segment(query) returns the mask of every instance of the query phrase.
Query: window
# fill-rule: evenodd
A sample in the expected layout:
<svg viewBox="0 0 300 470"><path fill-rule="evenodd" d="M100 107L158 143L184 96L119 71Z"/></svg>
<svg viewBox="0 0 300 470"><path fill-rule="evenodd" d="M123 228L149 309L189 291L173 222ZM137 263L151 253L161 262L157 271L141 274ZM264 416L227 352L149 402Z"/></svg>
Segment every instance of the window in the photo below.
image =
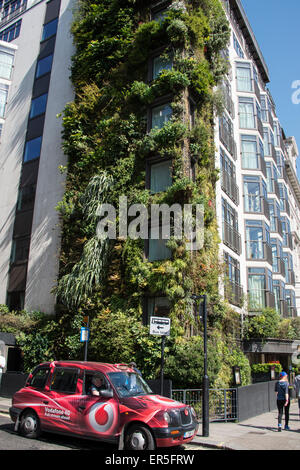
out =
<svg viewBox="0 0 300 470"><path fill-rule="evenodd" d="M274 164L270 162L267 162L266 165L267 185L267 189L268 193L277 193L278 191L278 172Z"/></svg>
<svg viewBox="0 0 300 470"><path fill-rule="evenodd" d="M237 81L237 91L244 92L252 92L253 90L251 72L251 67L250 63L237 63L236 65Z"/></svg>
<svg viewBox="0 0 300 470"><path fill-rule="evenodd" d="M258 152L257 143L257 137L253 135L242 135L241 138L242 163L242 169L260 169L260 156Z"/></svg>
<svg viewBox="0 0 300 470"><path fill-rule="evenodd" d="M151 193L156 193L164 191L172 185L172 175L171 171L172 167L172 163L171 160L166 161L154 163L150 165L150 189Z"/></svg>
<svg viewBox="0 0 300 470"><path fill-rule="evenodd" d="M39 157L40 155L42 141L42 137L41 136L34 139L27 141L25 145L24 160L24 162L26 162L34 159Z"/></svg>
<svg viewBox="0 0 300 470"><path fill-rule="evenodd" d="M42 37L42 41L43 41L56 34L57 30L58 20L58 18L57 18L53 20L44 25Z"/></svg>
<svg viewBox="0 0 300 470"><path fill-rule="evenodd" d="M273 272L276 273L281 273L281 267L280 260L282 260L283 256L282 243L281 241L277 239L271 238L272 255L273 261Z"/></svg>
<svg viewBox="0 0 300 470"><path fill-rule="evenodd" d="M8 90L8 86L4 84L0 83L0 117L3 118L5 114L6 105L7 101Z"/></svg>
<svg viewBox="0 0 300 470"><path fill-rule="evenodd" d="M256 129L255 115L255 111L253 99L249 98L239 98L239 122L240 128L251 129Z"/></svg>
<svg viewBox="0 0 300 470"><path fill-rule="evenodd" d="M36 185L30 185L20 189L19 192L18 198L17 209L18 211L32 209L34 201Z"/></svg>
<svg viewBox="0 0 300 470"><path fill-rule="evenodd" d="M287 217L283 216L285 217L281 217L282 228L283 236L283 246L292 248L292 244L291 233L290 223Z"/></svg>
<svg viewBox="0 0 300 470"><path fill-rule="evenodd" d="M279 204L276 200L272 199L268 199L269 210L270 216L270 226L271 232L277 232L281 234L282 232L281 224L280 219L280 208Z"/></svg>
<svg viewBox="0 0 300 470"><path fill-rule="evenodd" d="M273 287L272 272L268 269L260 268L254 267L256 268L248 268L248 290L249 310L256 310L267 307L274 307L274 302Z"/></svg>
<svg viewBox="0 0 300 470"><path fill-rule="evenodd" d="M265 215L269 218L269 213L267 209L267 203L264 204L264 199L266 203L267 193L267 189L266 184L263 179L257 176L244 176L243 181L244 179L244 208L245 212L252 212L265 213L266 210L267 212Z"/></svg>
<svg viewBox="0 0 300 470"><path fill-rule="evenodd" d="M169 316L171 306L170 301L167 297L161 296L157 296L155 297L146 297L145 300L145 308L144 315L145 324L149 324L151 315L152 316L158 316L160 317Z"/></svg>
<svg viewBox="0 0 300 470"><path fill-rule="evenodd" d="M172 114L172 110L169 104L164 104L166 105L159 106L152 108L151 124L151 128L156 128L161 129L167 121L168 122L171 118Z"/></svg>
<svg viewBox="0 0 300 470"><path fill-rule="evenodd" d="M234 33L233 34L233 44L234 48L237 53L237 54L240 58L244 58L244 54L242 49Z"/></svg>
<svg viewBox="0 0 300 470"><path fill-rule="evenodd" d="M78 376L78 369L56 368L54 374L51 384L50 389L60 392L75 393L76 389L77 382Z"/></svg>
<svg viewBox="0 0 300 470"><path fill-rule="evenodd" d="M37 64L36 77L37 78L51 71L53 56L52 54L39 60Z"/></svg>
<svg viewBox="0 0 300 470"><path fill-rule="evenodd" d="M281 178L284 178L285 174L285 171L284 158L281 152L282 151L277 150L276 153L276 158L278 171L279 175L277 175Z"/></svg>
<svg viewBox="0 0 300 470"><path fill-rule="evenodd" d="M27 260L28 259L30 244L30 238L21 238L13 240L12 246L11 263L14 263L22 261L23 262Z"/></svg>
<svg viewBox="0 0 300 470"><path fill-rule="evenodd" d="M0 77L9 80L11 77L12 67L13 65L14 55L5 52L0 50Z"/></svg>
<svg viewBox="0 0 300 470"><path fill-rule="evenodd" d="M272 254L270 244L270 231L269 227L265 222L256 220L246 220L246 249L247 259L266 260L272 264Z"/></svg>
<svg viewBox="0 0 300 470"><path fill-rule="evenodd" d="M19 36L21 27L21 21L23 20L20 20L18 21L9 27L4 30L0 32L0 40L8 42L10 42L17 38Z"/></svg>
<svg viewBox="0 0 300 470"><path fill-rule="evenodd" d="M164 56L163 55L153 58L152 67L152 78L153 80L158 77L160 73L164 70L171 70L173 65L171 56Z"/></svg>
<svg viewBox="0 0 300 470"><path fill-rule="evenodd" d="M44 113L45 113L47 102L47 98L48 94L46 93L32 100L31 108L29 117L32 118Z"/></svg>
<svg viewBox="0 0 300 470"><path fill-rule="evenodd" d="M277 312L282 314L284 313L282 310L283 306L281 305L283 301L284 303L285 301L285 286L283 282L279 280L273 280L273 289L275 301L275 308L277 311Z"/></svg>
<svg viewBox="0 0 300 470"><path fill-rule="evenodd" d="M236 283L236 284L240 284L240 263L226 252L224 252L224 259L227 266L227 274L230 281Z"/></svg>
<svg viewBox="0 0 300 470"><path fill-rule="evenodd" d="M168 259L172 258L171 257L171 251L166 245L169 240L167 239L159 238L161 239L151 239L150 237L149 242L149 247L148 260L151 262Z"/></svg>
<svg viewBox="0 0 300 470"><path fill-rule="evenodd" d="M20 311L24 309L25 301L25 292L23 291L12 291L7 293L7 305L11 312L12 311Z"/></svg>
<svg viewBox="0 0 300 470"><path fill-rule="evenodd" d="M274 140L274 136L272 131L265 127L263 128L264 144L264 152L265 156L271 156L271 157L275 156Z"/></svg>
<svg viewBox="0 0 300 470"><path fill-rule="evenodd" d="M43 389L45 386L51 369L43 367L45 368L39 368L34 371L29 385L34 388Z"/></svg>

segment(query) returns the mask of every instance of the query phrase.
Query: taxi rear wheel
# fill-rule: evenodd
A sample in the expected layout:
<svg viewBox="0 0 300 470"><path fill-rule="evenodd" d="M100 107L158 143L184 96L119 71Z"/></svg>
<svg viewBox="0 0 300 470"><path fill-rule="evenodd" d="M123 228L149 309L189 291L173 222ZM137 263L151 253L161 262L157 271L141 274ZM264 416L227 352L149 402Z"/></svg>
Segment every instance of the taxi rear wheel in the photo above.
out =
<svg viewBox="0 0 300 470"><path fill-rule="evenodd" d="M34 439L39 437L40 433L40 424L39 419L35 412L33 411L27 411L22 415L19 430L21 435L28 438Z"/></svg>
<svg viewBox="0 0 300 470"><path fill-rule="evenodd" d="M125 450L155 450L155 442L153 437L149 429L141 425L134 425L129 428L126 434L125 441Z"/></svg>

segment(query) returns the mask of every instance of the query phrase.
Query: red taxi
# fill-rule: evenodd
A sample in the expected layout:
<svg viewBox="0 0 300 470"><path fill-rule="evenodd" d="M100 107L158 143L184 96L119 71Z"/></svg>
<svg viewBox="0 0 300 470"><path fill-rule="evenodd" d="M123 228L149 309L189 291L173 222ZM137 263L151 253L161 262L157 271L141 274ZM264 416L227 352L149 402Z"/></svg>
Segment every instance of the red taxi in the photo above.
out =
<svg viewBox="0 0 300 470"><path fill-rule="evenodd" d="M14 394L10 411L10 416L15 425L15 431L29 438L37 438L42 431L69 434L118 444L118 449L141 450L153 450L158 447L177 446L191 441L198 430L198 424L195 412L191 407L168 398L154 394L142 377L126 365L90 362L56 361L41 364L30 374L23 388ZM94 375L101 378L102 384L99 396L92 395L90 391Z"/></svg>

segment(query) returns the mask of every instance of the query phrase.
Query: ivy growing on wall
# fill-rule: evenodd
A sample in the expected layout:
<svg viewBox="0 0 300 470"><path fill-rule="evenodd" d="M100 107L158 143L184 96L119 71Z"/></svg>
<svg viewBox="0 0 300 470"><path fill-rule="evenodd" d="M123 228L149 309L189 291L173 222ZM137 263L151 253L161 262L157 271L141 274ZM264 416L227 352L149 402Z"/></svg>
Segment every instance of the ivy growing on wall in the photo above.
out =
<svg viewBox="0 0 300 470"><path fill-rule="evenodd" d="M171 375L179 356L174 351L186 342L191 330L199 334L201 329L195 322L191 293L207 293L211 338L229 324L236 325L237 317L218 296L218 279L222 270L218 258L218 235L215 204L215 184L218 177L215 167L215 153L213 129L216 97L214 90L222 78L227 66L220 53L226 47L229 37L229 28L220 0L199 0L173 1L162 19L151 22L150 9L152 1L124 0L80 0L72 28L76 50L72 63L71 77L75 92L75 100L66 106L63 118L63 148L68 157L68 166L60 170L66 173L66 189L63 199L58 206L62 222L62 246L59 278L57 282L58 312L71 315L78 311L90 315L92 328L91 353L96 360L109 357L118 360L129 360L131 356L143 363L149 376L155 373L159 357L159 340L148 335L147 327L142 325L143 301L145 294L167 296L171 305L172 332L167 349L173 360L169 363ZM99 240L96 236L97 212L101 203L108 202L117 208L122 194L127 197L128 205L139 203L149 204L204 204L204 247L197 252L187 251L182 241L171 239L168 246L172 253L171 259L151 263L144 257L144 241L131 239ZM172 159L172 185L164 192L153 194L145 187L147 159L155 155ZM168 96L172 112L171 119L160 129L148 127L148 112L157 99ZM157 49L164 57L172 57L172 68L164 70L153 80L148 80L149 58ZM107 345L109 330L117 338L115 347ZM189 105L192 99L194 113L192 126ZM191 178L192 163L196 177Z"/></svg>

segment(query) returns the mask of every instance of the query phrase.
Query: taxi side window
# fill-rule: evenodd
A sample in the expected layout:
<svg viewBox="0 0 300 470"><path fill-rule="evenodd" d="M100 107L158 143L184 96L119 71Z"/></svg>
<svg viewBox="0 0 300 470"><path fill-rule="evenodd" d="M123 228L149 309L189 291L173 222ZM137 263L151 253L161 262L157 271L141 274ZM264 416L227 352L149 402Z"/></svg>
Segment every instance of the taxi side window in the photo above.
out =
<svg viewBox="0 0 300 470"><path fill-rule="evenodd" d="M76 389L77 382L78 376L78 369L56 368L52 379L50 388L52 391L56 391L68 393L75 393Z"/></svg>
<svg viewBox="0 0 300 470"><path fill-rule="evenodd" d="M33 375L30 382L30 386L36 388L42 389L44 388L48 378L50 370L50 368L40 368L33 372Z"/></svg>

